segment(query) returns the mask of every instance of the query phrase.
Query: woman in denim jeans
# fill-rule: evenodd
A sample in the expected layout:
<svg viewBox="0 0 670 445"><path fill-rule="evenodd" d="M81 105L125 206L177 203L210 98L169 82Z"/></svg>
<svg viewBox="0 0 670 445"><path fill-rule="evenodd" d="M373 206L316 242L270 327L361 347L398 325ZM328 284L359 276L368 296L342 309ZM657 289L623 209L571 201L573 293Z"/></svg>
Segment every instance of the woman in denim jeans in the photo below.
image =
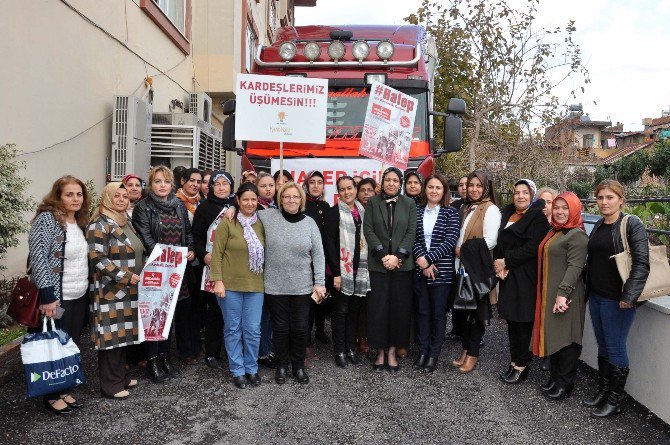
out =
<svg viewBox="0 0 670 445"><path fill-rule="evenodd" d="M224 338L234 385L240 389L244 389L248 383L254 386L261 385L257 363L260 338L260 327L264 296L263 271L265 251L264 247L265 237L263 225L257 216L258 192L257 187L249 182L241 185L236 194L237 206L234 220L223 219L216 230L211 262L211 277L215 284L214 291L224 318Z"/></svg>
<svg viewBox="0 0 670 445"><path fill-rule="evenodd" d="M588 246L587 273L587 283L589 295L589 310L598 344L598 393L593 397L583 401L583 405L592 408L591 417L608 417L619 412L629 368L629 362L626 349L627 336L635 316L635 304L644 288L649 272L648 238L644 227L639 218L631 215L627 222L626 235L632 258L632 267L628 280L624 283L619 275L613 255L624 251L620 228L623 217L624 190L621 184L614 180L604 180L596 188L594 193L599 210L603 217L596 224L591 234Z"/></svg>

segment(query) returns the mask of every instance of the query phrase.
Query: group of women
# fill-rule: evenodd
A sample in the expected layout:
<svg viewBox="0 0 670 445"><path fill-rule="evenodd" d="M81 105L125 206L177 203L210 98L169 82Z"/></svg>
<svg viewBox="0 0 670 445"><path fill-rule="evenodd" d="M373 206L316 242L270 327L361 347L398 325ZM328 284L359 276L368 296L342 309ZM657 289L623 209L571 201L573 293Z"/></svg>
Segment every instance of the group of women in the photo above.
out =
<svg viewBox="0 0 670 445"><path fill-rule="evenodd" d="M623 249L619 230L625 193L619 182L606 180L596 188L595 195L602 217L589 238L584 231L580 201L572 192L537 191L534 181L522 178L514 184L513 202L499 210L491 178L478 170L459 180L460 200L452 202L447 178L437 173L424 178L417 172L403 173L394 167L384 170L379 187L371 178L338 177L338 202L332 207L323 201L324 177L320 172L309 172L301 188L288 174L246 173L239 189L228 172L185 171L175 194L173 173L161 165L150 171L147 194L143 198L140 178L131 175L104 188L99 205L89 222L90 197L83 182L69 175L58 179L39 207L29 237L30 261L41 300L41 311L78 341L90 310L92 339L98 354L101 395L122 400L138 382L126 373L132 355L145 362L147 375L153 382L164 383L180 374L170 355L171 338L139 344L138 281L145 259L157 243L187 247L187 276L179 290L174 332L179 358L187 364L200 357L200 325L205 327L204 357L208 367L223 368L220 355L224 345L235 387L260 386L258 363L271 364L278 384L286 383L289 368L297 383L310 382L305 365L312 324L323 334L323 300L332 300L331 329L335 365L343 368L361 362L360 352L371 349L373 371L396 373L412 341L419 347L412 369L432 374L438 367L445 336L447 311L452 310L454 329L460 337L461 352L451 363L461 374L475 370L485 329L493 315L493 303L509 328L510 363L499 379L510 385L526 380L533 355L550 358L550 379L542 388L550 401L569 397L574 384L587 300L599 345L599 383L597 395L584 402L596 417L606 417L619 411L628 369L625 342L649 268L645 230L638 218L629 219L627 234L633 257L633 271L623 284L611 256ZM65 415L84 406L69 394L51 394L43 399L48 410ZM474 301L462 305L463 287L469 279Z"/></svg>

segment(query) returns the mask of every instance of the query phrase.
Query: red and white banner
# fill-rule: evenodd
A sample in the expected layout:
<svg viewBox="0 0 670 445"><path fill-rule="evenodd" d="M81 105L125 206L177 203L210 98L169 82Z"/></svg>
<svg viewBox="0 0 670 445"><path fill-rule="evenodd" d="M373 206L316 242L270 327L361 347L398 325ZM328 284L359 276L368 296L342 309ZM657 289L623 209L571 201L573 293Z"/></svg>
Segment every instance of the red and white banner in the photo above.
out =
<svg viewBox="0 0 670 445"><path fill-rule="evenodd" d="M159 341L166 340L169 334L179 293L187 262L187 248L161 244L157 244L149 257L145 266L140 275L138 302L140 322L140 341Z"/></svg>
<svg viewBox="0 0 670 445"><path fill-rule="evenodd" d="M238 74L236 89L235 136L238 140L307 143L325 144L326 135L326 120L328 93L328 79L314 79L310 78Z"/></svg>
<svg viewBox="0 0 670 445"><path fill-rule="evenodd" d="M394 166L403 170L407 167L412 139L418 100L412 97L376 81L373 81L359 150L360 155L381 161L387 166Z"/></svg>
<svg viewBox="0 0 670 445"><path fill-rule="evenodd" d="M331 205L337 202L337 195L336 182L339 177L348 175L351 176L372 177L378 184L381 177L381 162L371 159L363 157L358 159L346 158L288 158L284 160L284 170L289 171L297 183L302 185L308 172L314 170L322 172L324 176L325 195L323 199ZM271 164L271 169L273 173L279 170L279 159L272 159Z"/></svg>

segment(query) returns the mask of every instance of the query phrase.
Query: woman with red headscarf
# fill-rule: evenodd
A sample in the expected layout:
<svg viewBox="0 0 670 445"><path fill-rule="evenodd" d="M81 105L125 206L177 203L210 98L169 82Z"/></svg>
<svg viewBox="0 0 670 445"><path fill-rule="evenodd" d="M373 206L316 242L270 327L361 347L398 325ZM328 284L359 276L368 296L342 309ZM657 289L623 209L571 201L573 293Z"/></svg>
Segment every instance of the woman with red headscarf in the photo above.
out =
<svg viewBox="0 0 670 445"><path fill-rule="evenodd" d="M551 364L549 381L541 386L548 400L560 400L570 396L574 383L581 347L586 307L585 296L585 289L582 276L588 249L588 237L585 233L581 214L582 206L578 196L571 192L564 192L556 197L553 203L551 223L552 227L539 246L538 251L538 282L532 348L534 354L540 357L549 356Z"/></svg>

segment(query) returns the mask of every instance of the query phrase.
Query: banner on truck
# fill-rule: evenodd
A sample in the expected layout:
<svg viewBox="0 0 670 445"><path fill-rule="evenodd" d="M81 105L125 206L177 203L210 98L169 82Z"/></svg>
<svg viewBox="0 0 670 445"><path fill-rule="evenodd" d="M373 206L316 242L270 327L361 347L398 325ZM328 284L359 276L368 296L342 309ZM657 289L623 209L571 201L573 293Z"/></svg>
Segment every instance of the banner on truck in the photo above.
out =
<svg viewBox="0 0 670 445"><path fill-rule="evenodd" d="M302 185L308 172L316 169L324 174L324 200L332 205L337 202L337 195L336 182L339 177L348 175L351 176L372 177L378 184L381 177L381 163L375 160L363 157L358 159L336 158L288 158L284 160L284 170L290 172L292 176L298 184ZM272 159L271 164L271 169L273 173L279 170L279 159Z"/></svg>
<svg viewBox="0 0 670 445"><path fill-rule="evenodd" d="M371 91L360 144L359 155L371 158L383 162L385 166L394 166L403 170L407 167L412 139L418 100L412 97L374 80L371 85Z"/></svg>
<svg viewBox="0 0 670 445"><path fill-rule="evenodd" d="M307 143L325 144L326 134L326 120L328 93L328 79L313 79L307 78L242 74L238 74L236 89L235 136L238 140Z"/></svg>
<svg viewBox="0 0 670 445"><path fill-rule="evenodd" d="M187 247L183 247L160 244L156 244L140 276L138 301L141 333L140 340L148 341L159 341L166 340L169 334L179 293L187 262Z"/></svg>

